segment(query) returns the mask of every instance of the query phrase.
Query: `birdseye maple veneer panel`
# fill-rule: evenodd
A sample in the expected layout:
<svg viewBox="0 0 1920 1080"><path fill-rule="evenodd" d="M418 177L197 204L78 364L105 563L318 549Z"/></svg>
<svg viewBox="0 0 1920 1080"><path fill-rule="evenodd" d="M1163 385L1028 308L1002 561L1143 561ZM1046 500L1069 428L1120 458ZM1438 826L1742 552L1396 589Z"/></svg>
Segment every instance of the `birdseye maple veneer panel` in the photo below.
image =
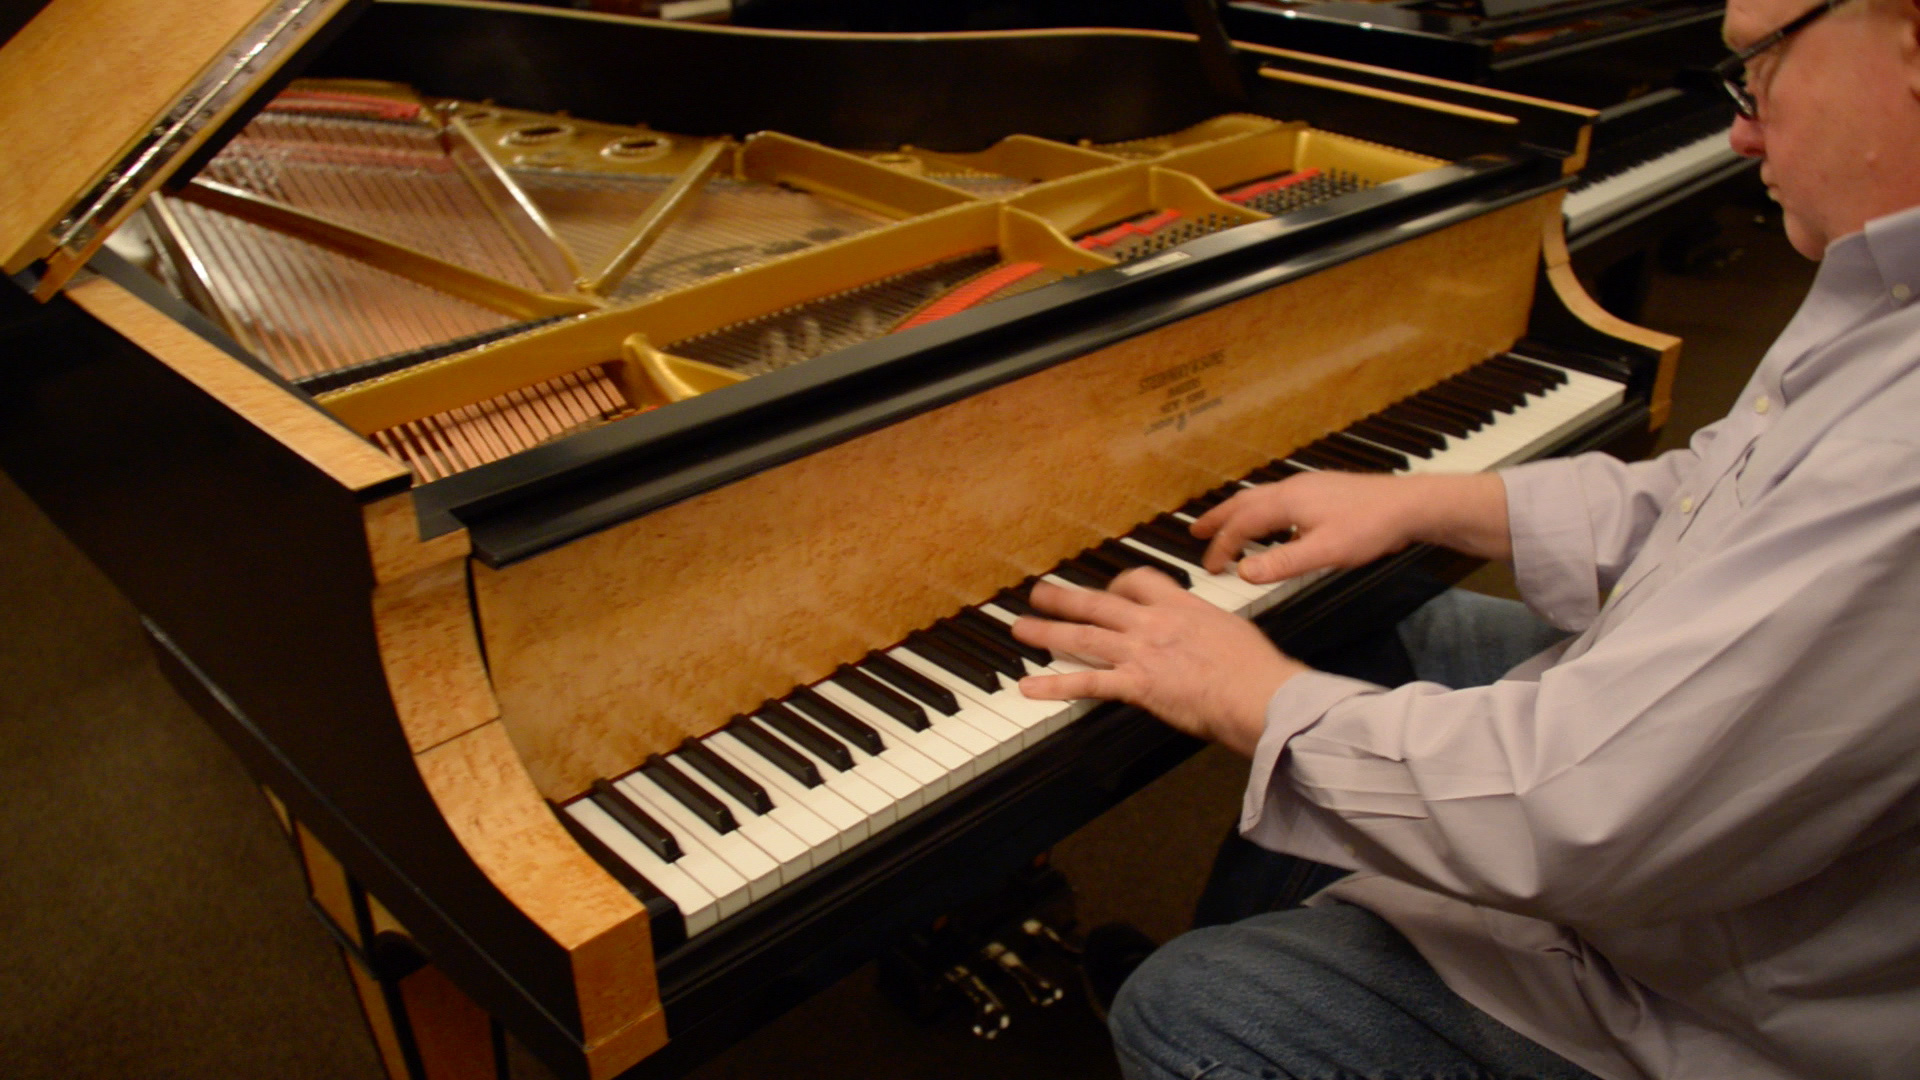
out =
<svg viewBox="0 0 1920 1080"><path fill-rule="evenodd" d="M1525 331L1543 231L1561 201L1554 192L1194 316L728 485L501 570L475 565L474 586L490 670L508 731L542 794L561 800L752 707L1053 564L1062 558L1508 347Z"/></svg>

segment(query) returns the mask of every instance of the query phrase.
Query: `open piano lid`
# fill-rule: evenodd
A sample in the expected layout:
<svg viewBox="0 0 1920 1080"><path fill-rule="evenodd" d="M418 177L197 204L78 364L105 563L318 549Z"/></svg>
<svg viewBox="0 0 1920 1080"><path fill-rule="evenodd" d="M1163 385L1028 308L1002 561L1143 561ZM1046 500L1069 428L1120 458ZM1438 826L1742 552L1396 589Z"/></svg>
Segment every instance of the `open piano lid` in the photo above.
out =
<svg viewBox="0 0 1920 1080"><path fill-rule="evenodd" d="M246 105L286 62L349 7L361 7L365 0L144 0L134 3L105 0L53 0L0 48L0 121L9 132L8 183L0 194L0 261L11 276L40 263L34 294L45 301L69 279L120 222Z"/></svg>

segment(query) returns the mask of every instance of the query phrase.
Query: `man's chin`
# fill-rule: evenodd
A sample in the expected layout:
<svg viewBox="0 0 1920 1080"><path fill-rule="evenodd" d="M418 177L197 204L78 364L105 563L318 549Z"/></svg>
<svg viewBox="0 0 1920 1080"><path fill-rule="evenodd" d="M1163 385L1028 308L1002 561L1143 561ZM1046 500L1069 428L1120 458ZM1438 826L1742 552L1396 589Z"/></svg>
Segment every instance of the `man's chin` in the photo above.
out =
<svg viewBox="0 0 1920 1080"><path fill-rule="evenodd" d="M1823 232L1813 227L1783 205L1783 221L1787 238L1798 253L1811 260L1818 261L1823 257L1828 241ZM1777 192L1769 188L1769 194L1778 202Z"/></svg>

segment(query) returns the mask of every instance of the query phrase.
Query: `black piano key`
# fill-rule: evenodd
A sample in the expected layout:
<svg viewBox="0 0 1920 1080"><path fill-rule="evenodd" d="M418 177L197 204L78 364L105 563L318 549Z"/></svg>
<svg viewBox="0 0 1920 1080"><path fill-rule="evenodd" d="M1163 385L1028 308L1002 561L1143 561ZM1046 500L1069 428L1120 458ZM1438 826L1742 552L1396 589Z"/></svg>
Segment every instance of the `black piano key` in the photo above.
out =
<svg viewBox="0 0 1920 1080"><path fill-rule="evenodd" d="M1250 472L1245 479L1255 483L1276 483L1290 476L1299 474L1302 470L1281 460L1277 460L1257 467Z"/></svg>
<svg viewBox="0 0 1920 1080"><path fill-rule="evenodd" d="M1354 471L1354 465L1339 458L1321 453L1310 447L1302 447L1288 453L1288 460L1320 471Z"/></svg>
<svg viewBox="0 0 1920 1080"><path fill-rule="evenodd" d="M1212 489L1182 505L1178 511L1197 518L1234 495L1239 491L1246 490L1234 482Z"/></svg>
<svg viewBox="0 0 1920 1080"><path fill-rule="evenodd" d="M1049 650L1023 642L1013 636L1010 626L995 618L975 610L969 609L954 617L954 622L990 639L1039 666L1046 666L1052 662L1052 655Z"/></svg>
<svg viewBox="0 0 1920 1080"><path fill-rule="evenodd" d="M914 731L927 731L931 725L922 706L896 692L859 669L844 665L833 674L832 681L880 711Z"/></svg>
<svg viewBox="0 0 1920 1080"><path fill-rule="evenodd" d="M769 794L762 785L696 739L689 737L677 748L676 753L710 781L757 814L767 814L775 805Z"/></svg>
<svg viewBox="0 0 1920 1080"><path fill-rule="evenodd" d="M883 653L875 652L862 661L863 667L898 690L948 716L956 715L960 709L957 700L951 691Z"/></svg>
<svg viewBox="0 0 1920 1080"><path fill-rule="evenodd" d="M1337 432L1329 435L1322 441L1334 445L1347 452L1373 461L1387 471L1401 471L1409 468L1409 461L1405 455L1394 450L1368 443L1344 433Z"/></svg>
<svg viewBox="0 0 1920 1080"><path fill-rule="evenodd" d="M1170 516L1163 516L1137 526L1132 535L1134 539L1195 565L1200 565L1210 541L1194 536L1186 523Z"/></svg>
<svg viewBox="0 0 1920 1080"><path fill-rule="evenodd" d="M1455 375L1446 380L1445 385L1483 396L1497 406L1510 411L1526 404L1526 394L1524 388L1511 384L1504 385L1491 382L1471 371L1467 371Z"/></svg>
<svg viewBox="0 0 1920 1080"><path fill-rule="evenodd" d="M1021 591L1005 590L995 595L991 602L1017 616L1038 617L1039 613L1031 606L1029 599L1030 585L1026 585Z"/></svg>
<svg viewBox="0 0 1920 1080"><path fill-rule="evenodd" d="M1483 364L1475 370L1484 377L1496 377L1503 380L1510 385L1529 395L1543 396L1552 391L1555 385L1548 380L1515 371L1509 367L1489 362Z"/></svg>
<svg viewBox="0 0 1920 1080"><path fill-rule="evenodd" d="M1491 421L1491 412L1463 406L1423 391L1404 403L1426 412L1453 418L1459 422L1467 424L1470 430L1477 430Z"/></svg>
<svg viewBox="0 0 1920 1080"><path fill-rule="evenodd" d="M1489 395L1484 395L1451 381L1444 381L1427 388L1418 395L1422 400L1437 400L1467 411L1485 423L1491 423L1494 413L1501 410L1503 404L1495 400Z"/></svg>
<svg viewBox="0 0 1920 1080"><path fill-rule="evenodd" d="M1523 402L1527 396L1544 394L1546 388L1535 381L1519 377L1497 367L1483 364L1461 373L1458 377L1475 385L1484 386L1512 395Z"/></svg>
<svg viewBox="0 0 1920 1080"><path fill-rule="evenodd" d="M765 723L799 745L803 749L840 771L850 771L853 767L852 755L848 748L828 733L781 703L767 702L755 711L754 718Z"/></svg>
<svg viewBox="0 0 1920 1080"><path fill-rule="evenodd" d="M1388 407L1379 415L1416 427L1454 437L1465 437L1481 426L1447 412L1431 409L1412 399L1407 399Z"/></svg>
<svg viewBox="0 0 1920 1080"><path fill-rule="evenodd" d="M1106 588L1113 575L1102 573L1082 563L1069 559L1054 567L1051 573L1080 587L1097 590L1102 590Z"/></svg>
<svg viewBox="0 0 1920 1080"><path fill-rule="evenodd" d="M1444 448L1445 440L1437 434L1382 417L1369 417L1352 425L1347 430L1354 435L1403 452L1424 458L1431 456L1432 452Z"/></svg>
<svg viewBox="0 0 1920 1080"><path fill-rule="evenodd" d="M614 852L597 836L560 808L554 807L556 816L578 845L600 864L614 878L643 904L648 914L652 944L657 956L685 942L686 932L683 914L673 902L629 863Z"/></svg>
<svg viewBox="0 0 1920 1080"><path fill-rule="evenodd" d="M639 771L716 832L723 834L736 830L738 826L730 810L710 793L689 779L663 757L654 753L642 765Z"/></svg>
<svg viewBox="0 0 1920 1080"><path fill-rule="evenodd" d="M1128 537L1141 544L1196 565L1201 565L1202 554L1195 553L1184 543L1170 540L1165 533L1142 526L1129 533ZM1200 550L1204 552L1204 545Z"/></svg>
<svg viewBox="0 0 1920 1080"><path fill-rule="evenodd" d="M1343 463L1342 467L1348 471L1369 472L1388 472L1393 470L1383 460L1371 454L1361 452L1327 438L1323 438L1310 445L1310 449L1316 454Z"/></svg>
<svg viewBox="0 0 1920 1080"><path fill-rule="evenodd" d="M1099 545L1099 550L1114 560L1126 562L1133 566L1149 567L1162 573L1172 579L1184 589L1192 589L1191 575L1184 569L1162 559L1123 544L1116 540L1108 540Z"/></svg>
<svg viewBox="0 0 1920 1080"><path fill-rule="evenodd" d="M784 700L785 704L823 726L840 738L874 756L884 753L886 747L879 733L866 723L809 688L804 687L795 691Z"/></svg>
<svg viewBox="0 0 1920 1080"><path fill-rule="evenodd" d="M747 747L806 787L820 787L824 782L815 764L793 750L753 720L745 717L736 717L725 729Z"/></svg>
<svg viewBox="0 0 1920 1080"><path fill-rule="evenodd" d="M998 678L992 669L946 646L937 640L921 634L913 634L902 645L928 662L989 693L996 692L1000 689Z"/></svg>
<svg viewBox="0 0 1920 1080"><path fill-rule="evenodd" d="M1567 380L1567 375L1563 370L1533 360L1512 351L1490 359L1488 363L1544 380L1551 386L1563 385Z"/></svg>
<svg viewBox="0 0 1920 1080"><path fill-rule="evenodd" d="M944 640L962 648L977 659L987 662L996 670L1016 680L1028 674L1020 653L976 628L954 619L947 619L933 628L945 635Z"/></svg>
<svg viewBox="0 0 1920 1080"><path fill-rule="evenodd" d="M666 862L674 862L682 856L682 849L673 834L605 779L595 779L589 798L609 816Z"/></svg>
<svg viewBox="0 0 1920 1080"><path fill-rule="evenodd" d="M1084 550L1073 558L1077 561L1113 579L1128 570L1133 568L1134 564L1118 559L1096 547Z"/></svg>
<svg viewBox="0 0 1920 1080"><path fill-rule="evenodd" d="M948 647L976 662L1015 679L1022 677L1026 672L1017 655L993 645L980 642L946 623L938 623L923 632Z"/></svg>

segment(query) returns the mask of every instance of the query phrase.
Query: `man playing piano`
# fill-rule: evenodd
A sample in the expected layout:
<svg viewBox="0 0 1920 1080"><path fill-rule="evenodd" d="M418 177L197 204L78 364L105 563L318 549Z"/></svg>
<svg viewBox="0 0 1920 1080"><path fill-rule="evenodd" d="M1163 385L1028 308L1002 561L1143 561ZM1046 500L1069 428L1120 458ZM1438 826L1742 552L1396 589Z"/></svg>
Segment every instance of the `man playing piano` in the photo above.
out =
<svg viewBox="0 0 1920 1080"><path fill-rule="evenodd" d="M1109 669L1025 680L1029 696L1122 698L1252 759L1240 829L1262 848L1354 870L1312 903L1185 935L1150 958L1124 986L1111 1016L1122 1065L1133 1077L1856 1078L1920 1075L1920 431L1920 0L1732 0L1724 33L1735 54L1720 69L1741 108L1732 143L1757 158L1796 249L1823 262L1811 293L1725 418L1658 460L1628 465L1597 455L1532 463L1491 475L1403 477L1308 474L1236 495L1193 525L1219 568L1255 538L1292 527L1297 539L1241 560L1239 573L1256 582L1368 561L1416 541L1512 561L1526 604L1444 596L1399 628L1419 680L1391 689L1312 670L1274 650L1259 632L1147 570L1121 576L1106 593L1036 586L1034 604L1063 621L1022 620L1019 637L1108 662Z"/></svg>

